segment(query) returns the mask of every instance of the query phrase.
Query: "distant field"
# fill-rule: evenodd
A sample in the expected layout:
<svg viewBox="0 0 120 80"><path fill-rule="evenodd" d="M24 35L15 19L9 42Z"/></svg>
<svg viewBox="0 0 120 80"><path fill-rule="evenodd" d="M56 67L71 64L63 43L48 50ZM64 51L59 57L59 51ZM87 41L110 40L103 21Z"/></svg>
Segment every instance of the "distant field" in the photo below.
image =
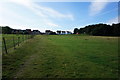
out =
<svg viewBox="0 0 120 80"><path fill-rule="evenodd" d="M28 41L21 43L21 46L20 46L12 52L7 55L5 53L3 56L3 77L11 78L15 77L16 78L118 78L118 38L112 37L90 36L70 35L38 35L33 38L34 39L29 39Z"/></svg>

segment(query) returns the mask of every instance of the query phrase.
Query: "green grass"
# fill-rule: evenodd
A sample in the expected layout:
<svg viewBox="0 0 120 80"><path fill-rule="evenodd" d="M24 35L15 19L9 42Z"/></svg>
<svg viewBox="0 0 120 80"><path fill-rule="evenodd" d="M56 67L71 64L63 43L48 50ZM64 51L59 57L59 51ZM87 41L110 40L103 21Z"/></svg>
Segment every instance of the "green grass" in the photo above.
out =
<svg viewBox="0 0 120 80"><path fill-rule="evenodd" d="M118 38L114 37L103 37L97 36L99 37L94 36L90 36L70 35L39 35L37 36L36 36L32 39L30 39L25 42L21 43L21 45L15 50L7 55L3 55L3 77L12 78L14 77L19 78L118 78Z"/></svg>
<svg viewBox="0 0 120 80"><path fill-rule="evenodd" d="M9 50L9 49L14 47L14 44L15 42L15 46L18 46L18 36L19 38L19 43L20 43L28 39L29 36L30 38L30 35L26 35L16 34L8 34L10 35L6 34L2 34L2 37L6 38L5 39L7 49ZM5 50L3 40L2 41L2 50L4 54L5 52ZM14 39L14 43L13 42L13 37Z"/></svg>

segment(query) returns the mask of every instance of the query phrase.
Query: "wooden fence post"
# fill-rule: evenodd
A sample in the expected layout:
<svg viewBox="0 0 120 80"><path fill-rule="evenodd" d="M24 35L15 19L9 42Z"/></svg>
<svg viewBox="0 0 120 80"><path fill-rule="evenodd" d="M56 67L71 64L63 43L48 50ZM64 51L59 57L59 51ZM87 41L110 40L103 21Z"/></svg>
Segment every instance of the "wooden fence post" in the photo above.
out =
<svg viewBox="0 0 120 80"><path fill-rule="evenodd" d="M18 47L19 45L19 41L20 37L18 37Z"/></svg>
<svg viewBox="0 0 120 80"><path fill-rule="evenodd" d="M26 39L29 39L29 35L28 33L28 38Z"/></svg>
<svg viewBox="0 0 120 80"><path fill-rule="evenodd" d="M26 41L27 39L27 33L26 35Z"/></svg>
<svg viewBox="0 0 120 80"><path fill-rule="evenodd" d="M24 34L23 37L22 36L23 39L23 43L24 41Z"/></svg>
<svg viewBox="0 0 120 80"><path fill-rule="evenodd" d="M29 39L29 35L28 33L28 38L26 39Z"/></svg>
<svg viewBox="0 0 120 80"><path fill-rule="evenodd" d="M15 50L15 41L13 36L13 44Z"/></svg>
<svg viewBox="0 0 120 80"><path fill-rule="evenodd" d="M5 38L3 36L3 41L6 54L8 54L6 44Z"/></svg>

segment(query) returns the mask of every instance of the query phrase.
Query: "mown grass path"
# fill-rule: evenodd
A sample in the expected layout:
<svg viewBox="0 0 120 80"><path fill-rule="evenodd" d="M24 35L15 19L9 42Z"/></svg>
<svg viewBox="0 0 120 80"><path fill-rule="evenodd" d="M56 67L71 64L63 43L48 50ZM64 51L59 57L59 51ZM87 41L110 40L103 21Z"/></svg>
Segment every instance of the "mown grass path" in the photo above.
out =
<svg viewBox="0 0 120 80"><path fill-rule="evenodd" d="M3 55L3 77L13 78L72 78L117 78L118 76L118 48L117 43L118 45L117 38L103 37L84 36L66 35L54 35L56 36L50 35L37 35L39 36L35 36L34 38L22 43L20 47L11 53L7 55Z"/></svg>

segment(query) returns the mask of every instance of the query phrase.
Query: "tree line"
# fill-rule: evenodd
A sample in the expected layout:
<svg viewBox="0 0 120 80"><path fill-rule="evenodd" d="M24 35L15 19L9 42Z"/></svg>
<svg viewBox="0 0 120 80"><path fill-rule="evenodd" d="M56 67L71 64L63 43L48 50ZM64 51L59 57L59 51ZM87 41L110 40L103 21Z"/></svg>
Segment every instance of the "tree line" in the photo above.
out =
<svg viewBox="0 0 120 80"><path fill-rule="evenodd" d="M83 28L79 28L81 29L75 28L74 30L74 34L86 34L96 36L120 36L120 26L119 28L120 24L120 23L110 25L106 24L99 23L101 24L95 24L86 26ZM0 26L0 33L5 34L12 34L12 31L16 29L13 29L8 26L2 27L4 26ZM27 34L27 32L24 32L24 34Z"/></svg>
<svg viewBox="0 0 120 80"><path fill-rule="evenodd" d="M24 34L22 33L27 34L28 34L30 33L26 30L21 30L13 29L8 26L0 26L0 33L5 34Z"/></svg>
<svg viewBox="0 0 120 80"><path fill-rule="evenodd" d="M104 24L100 23L100 24L89 25L84 27L85 28L79 28L81 29L75 28L74 30L74 34L86 34L96 36L120 36L120 26L119 28L120 24L120 23L110 25L106 24Z"/></svg>
<svg viewBox="0 0 120 80"><path fill-rule="evenodd" d="M8 26L2 27L4 26L0 26L0 33L5 34L11 34L13 29Z"/></svg>
<svg viewBox="0 0 120 80"><path fill-rule="evenodd" d="M38 32L40 33L38 34L46 34L51 35L64 34L72 34L72 32L70 31L64 31L58 30L55 32L54 32L50 30L46 30L45 33L40 32L39 30L35 30L31 31L31 29L22 30L20 29L13 29L8 26L0 26L0 33L5 34L34 34Z"/></svg>

